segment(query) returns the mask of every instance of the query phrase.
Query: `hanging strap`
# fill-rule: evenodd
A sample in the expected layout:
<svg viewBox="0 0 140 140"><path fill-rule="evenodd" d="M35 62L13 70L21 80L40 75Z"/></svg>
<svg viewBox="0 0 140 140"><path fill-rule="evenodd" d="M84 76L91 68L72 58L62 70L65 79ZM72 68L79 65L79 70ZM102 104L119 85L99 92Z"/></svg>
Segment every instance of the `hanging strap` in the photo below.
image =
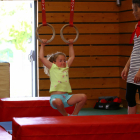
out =
<svg viewBox="0 0 140 140"><path fill-rule="evenodd" d="M70 19L69 23L71 27L73 27L73 23L74 11L75 0L71 0L71 4L70 13Z"/></svg>
<svg viewBox="0 0 140 140"><path fill-rule="evenodd" d="M42 10L42 22L43 26L47 26L46 18L45 5L45 0L41 0Z"/></svg>

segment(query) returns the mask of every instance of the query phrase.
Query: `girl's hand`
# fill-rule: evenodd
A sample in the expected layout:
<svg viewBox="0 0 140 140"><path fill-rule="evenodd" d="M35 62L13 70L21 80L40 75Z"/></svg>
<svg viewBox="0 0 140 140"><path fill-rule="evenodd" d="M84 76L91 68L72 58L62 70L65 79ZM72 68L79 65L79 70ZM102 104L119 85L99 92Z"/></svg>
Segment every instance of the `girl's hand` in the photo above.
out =
<svg viewBox="0 0 140 140"><path fill-rule="evenodd" d="M68 42L69 40L69 44L73 44L73 39L69 39Z"/></svg>
<svg viewBox="0 0 140 140"><path fill-rule="evenodd" d="M129 70L126 66L121 73L121 76L123 80L126 80L127 78L128 72Z"/></svg>
<svg viewBox="0 0 140 140"><path fill-rule="evenodd" d="M42 46L47 45L49 44L45 42L47 42L47 39L42 39L43 44L42 42L41 45L44 45Z"/></svg>
<svg viewBox="0 0 140 140"><path fill-rule="evenodd" d="M134 83L136 83L140 82L140 69L136 74L134 78Z"/></svg>

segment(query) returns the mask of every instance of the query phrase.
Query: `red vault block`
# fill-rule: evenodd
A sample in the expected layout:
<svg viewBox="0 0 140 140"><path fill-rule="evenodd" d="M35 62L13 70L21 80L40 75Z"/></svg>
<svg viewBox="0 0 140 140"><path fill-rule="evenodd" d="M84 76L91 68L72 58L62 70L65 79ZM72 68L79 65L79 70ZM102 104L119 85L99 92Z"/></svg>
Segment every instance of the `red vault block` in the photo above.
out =
<svg viewBox="0 0 140 140"><path fill-rule="evenodd" d="M131 140L135 139L138 140L140 137L140 115L138 114L134 114L132 115L109 115L81 116L65 116L43 117L35 117L17 118L13 118L12 127L13 131L12 140Z"/></svg>
<svg viewBox="0 0 140 140"><path fill-rule="evenodd" d="M50 97L28 97L24 98L1 98L0 101L0 122L7 121L12 121L12 118L15 117L32 117L49 116L61 116L61 115L58 111L58 110L53 109L50 105L49 101ZM74 109L74 106L66 108L66 110L70 115L73 111Z"/></svg>
<svg viewBox="0 0 140 140"><path fill-rule="evenodd" d="M12 140L12 135L7 132L4 128L0 126L0 140Z"/></svg>

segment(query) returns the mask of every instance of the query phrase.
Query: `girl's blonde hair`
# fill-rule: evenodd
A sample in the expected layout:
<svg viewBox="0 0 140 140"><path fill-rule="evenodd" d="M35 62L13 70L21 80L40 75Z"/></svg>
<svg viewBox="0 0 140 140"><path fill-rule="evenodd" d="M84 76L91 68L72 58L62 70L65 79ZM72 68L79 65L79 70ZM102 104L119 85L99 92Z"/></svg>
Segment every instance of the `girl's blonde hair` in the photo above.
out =
<svg viewBox="0 0 140 140"><path fill-rule="evenodd" d="M60 52L56 52L56 53L49 55L47 55L47 60L48 60L53 63L54 62L56 62L56 60L59 55L63 55L65 58L66 56L64 53ZM44 73L48 75L49 76L50 76L49 73L49 69L44 65L43 64L44 69Z"/></svg>

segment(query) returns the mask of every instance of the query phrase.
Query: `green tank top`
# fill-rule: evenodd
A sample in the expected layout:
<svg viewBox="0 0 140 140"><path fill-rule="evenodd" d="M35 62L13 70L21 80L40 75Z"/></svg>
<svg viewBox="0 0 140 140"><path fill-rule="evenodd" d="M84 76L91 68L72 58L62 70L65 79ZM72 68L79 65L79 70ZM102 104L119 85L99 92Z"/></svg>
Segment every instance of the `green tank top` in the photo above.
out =
<svg viewBox="0 0 140 140"><path fill-rule="evenodd" d="M70 93L72 92L71 87L69 81L69 69L68 65L64 68L59 67L55 64L53 62L52 66L49 71L50 76L50 80L51 84L50 87L50 92L58 91Z"/></svg>

